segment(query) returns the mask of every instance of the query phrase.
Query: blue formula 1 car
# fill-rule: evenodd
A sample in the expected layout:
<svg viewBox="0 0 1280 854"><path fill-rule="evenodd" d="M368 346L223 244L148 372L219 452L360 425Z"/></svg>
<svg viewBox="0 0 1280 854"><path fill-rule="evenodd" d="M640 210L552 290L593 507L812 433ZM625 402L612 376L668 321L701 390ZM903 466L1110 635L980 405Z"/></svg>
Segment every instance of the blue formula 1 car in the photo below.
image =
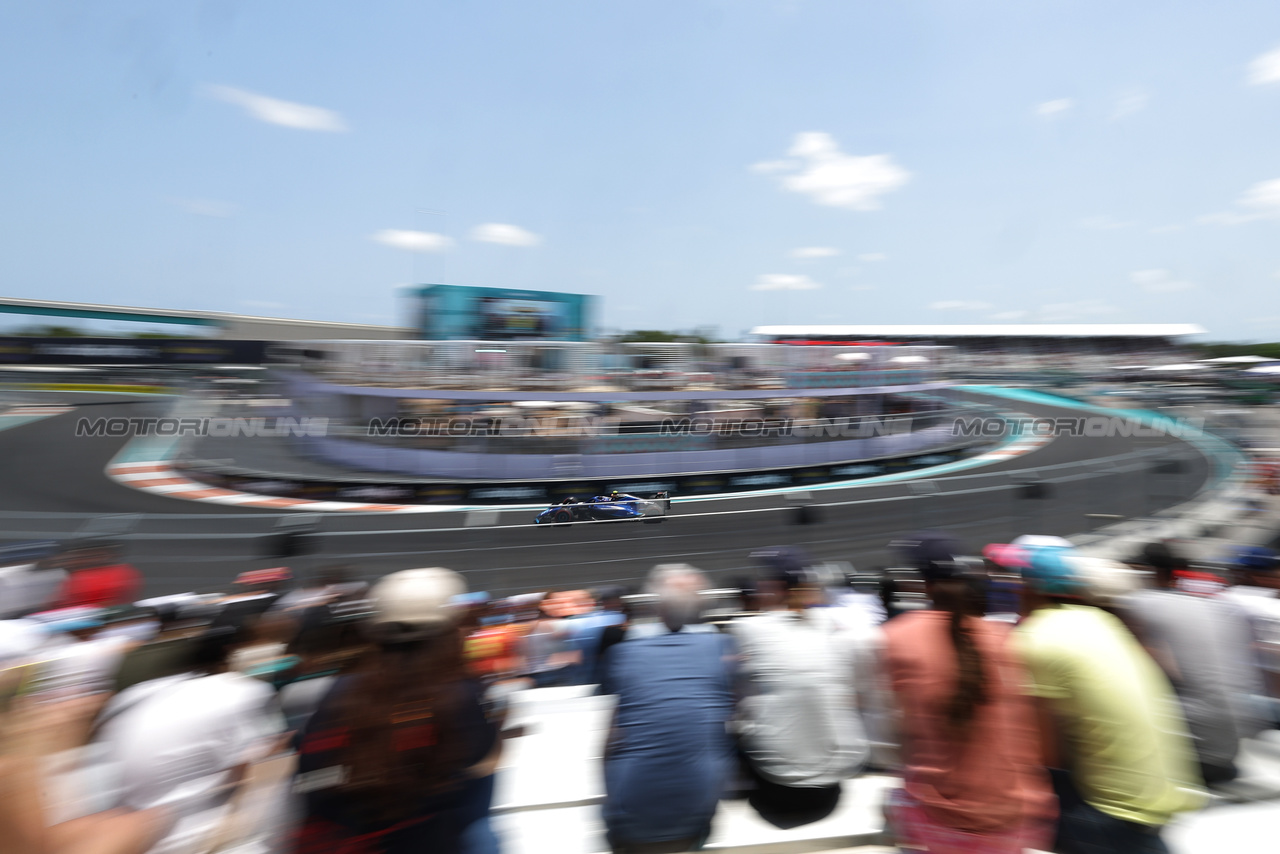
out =
<svg viewBox="0 0 1280 854"><path fill-rule="evenodd" d="M655 493L649 500L625 493L614 492L608 495L595 496L589 499L580 499L571 496L541 512L535 519L536 524L566 524L578 521L612 521L639 520L653 522L660 521L669 513L670 499L668 492Z"/></svg>

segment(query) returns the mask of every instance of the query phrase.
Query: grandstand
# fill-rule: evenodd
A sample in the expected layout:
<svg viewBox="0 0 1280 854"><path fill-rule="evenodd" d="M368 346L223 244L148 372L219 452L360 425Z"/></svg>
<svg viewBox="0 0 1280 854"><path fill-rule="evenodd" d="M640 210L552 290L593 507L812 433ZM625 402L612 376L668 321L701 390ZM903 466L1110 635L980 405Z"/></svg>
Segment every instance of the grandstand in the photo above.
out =
<svg viewBox="0 0 1280 854"><path fill-rule="evenodd" d="M810 346L893 344L949 346L948 366L956 377L1011 379L1043 373L1096 377L1122 367L1160 365L1189 360L1190 355L1183 346L1186 339L1207 332L1203 327L1193 324L929 324L921 325L815 325L759 326L750 331L755 340L773 343Z"/></svg>

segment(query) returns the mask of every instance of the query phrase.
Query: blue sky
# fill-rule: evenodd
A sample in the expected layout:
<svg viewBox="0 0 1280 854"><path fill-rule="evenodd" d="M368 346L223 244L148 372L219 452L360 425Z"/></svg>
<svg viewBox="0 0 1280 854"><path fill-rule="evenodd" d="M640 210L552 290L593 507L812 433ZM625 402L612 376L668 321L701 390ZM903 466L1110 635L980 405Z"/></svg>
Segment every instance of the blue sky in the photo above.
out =
<svg viewBox="0 0 1280 854"><path fill-rule="evenodd" d="M396 285L430 282L565 290L602 296L602 326L622 329L716 327L727 336L764 323L1201 322L1215 339L1280 340L1280 4L1269 2L886 2L843 0L517 0L513 2L107 2L51 0L0 7L0 230L0 278L6 295L369 322L407 321Z"/></svg>

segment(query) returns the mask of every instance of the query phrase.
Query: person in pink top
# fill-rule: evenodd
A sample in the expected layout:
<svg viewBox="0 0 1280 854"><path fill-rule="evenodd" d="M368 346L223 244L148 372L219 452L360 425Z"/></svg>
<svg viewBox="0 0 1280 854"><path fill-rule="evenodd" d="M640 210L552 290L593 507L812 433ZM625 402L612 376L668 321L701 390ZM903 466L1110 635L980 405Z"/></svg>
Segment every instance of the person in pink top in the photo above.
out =
<svg viewBox="0 0 1280 854"><path fill-rule="evenodd" d="M1040 741L1034 709L1024 694L1025 674L1009 643L1009 626L982 620L982 580L958 554L958 546L945 535L926 533L905 544L924 579L932 607L903 615L885 624L884 665L900 714L904 786L890 793L885 812L898 844L942 854L982 851L986 854L1019 854L1024 848L1047 849L1052 845L1057 807L1049 776L1040 763Z"/></svg>

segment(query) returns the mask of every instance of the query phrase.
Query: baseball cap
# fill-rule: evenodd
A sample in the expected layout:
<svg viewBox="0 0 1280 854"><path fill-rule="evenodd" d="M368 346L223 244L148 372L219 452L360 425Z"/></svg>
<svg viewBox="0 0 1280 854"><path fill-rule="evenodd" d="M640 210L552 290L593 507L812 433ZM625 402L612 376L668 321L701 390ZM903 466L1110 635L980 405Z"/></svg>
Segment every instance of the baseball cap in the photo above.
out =
<svg viewBox="0 0 1280 854"><path fill-rule="evenodd" d="M102 627L104 625L106 608L91 606L72 606L28 615L27 619L40 624L49 632L70 632Z"/></svg>
<svg viewBox="0 0 1280 854"><path fill-rule="evenodd" d="M1115 606L1126 595L1142 589L1144 573L1120 562L1103 558L1078 555L1070 555L1066 558L1073 566L1080 580L1081 588L1089 593L1095 603L1107 607Z"/></svg>
<svg viewBox="0 0 1280 854"><path fill-rule="evenodd" d="M753 552L750 556L764 566L764 577L769 580L783 583L788 589L803 585L810 585L817 582L816 574L809 569L810 561L807 554L800 548L792 546L776 546Z"/></svg>
<svg viewBox="0 0 1280 854"><path fill-rule="evenodd" d="M928 582L965 577L972 574L972 563L960 557L964 549L956 538L945 532L929 530L892 542L891 546L900 550Z"/></svg>
<svg viewBox="0 0 1280 854"><path fill-rule="evenodd" d="M1074 548L1074 544L1064 538L1055 536L1027 534L1019 536L1012 541L1012 545L1020 546L1028 548L1054 547L1067 548Z"/></svg>
<svg viewBox="0 0 1280 854"><path fill-rule="evenodd" d="M130 566L118 564L77 570L69 575L64 582L59 593L59 604L65 608L81 606L110 606L130 602L142 587L143 579L139 571Z"/></svg>
<svg viewBox="0 0 1280 854"><path fill-rule="evenodd" d="M459 612L452 603L454 598L466 593L466 583L458 573L441 567L404 570L385 576L371 589L369 598L373 613L371 620L376 634L387 640L417 640L441 633L453 625Z"/></svg>
<svg viewBox="0 0 1280 854"><path fill-rule="evenodd" d="M1031 557L1036 550L1044 548L1074 549L1074 545L1067 539L1055 536L1041 535L1022 535L1006 544L993 543L983 548L983 557L1001 567L1007 569L1025 569L1030 565Z"/></svg>
<svg viewBox="0 0 1280 854"><path fill-rule="evenodd" d="M1028 565L1030 550L1020 545L1008 544L988 544L982 551L983 557L995 564L1006 569L1022 569Z"/></svg>
<svg viewBox="0 0 1280 854"><path fill-rule="evenodd" d="M242 572L235 578L234 583L241 585L252 585L283 582L292 579L292 574L288 567L279 566L263 569Z"/></svg>
<svg viewBox="0 0 1280 854"><path fill-rule="evenodd" d="M1040 594L1060 596L1073 596L1084 592L1086 585L1074 560L1075 556L1071 549L1060 547L1042 547L1029 550L1028 565L1022 569L1023 582Z"/></svg>

